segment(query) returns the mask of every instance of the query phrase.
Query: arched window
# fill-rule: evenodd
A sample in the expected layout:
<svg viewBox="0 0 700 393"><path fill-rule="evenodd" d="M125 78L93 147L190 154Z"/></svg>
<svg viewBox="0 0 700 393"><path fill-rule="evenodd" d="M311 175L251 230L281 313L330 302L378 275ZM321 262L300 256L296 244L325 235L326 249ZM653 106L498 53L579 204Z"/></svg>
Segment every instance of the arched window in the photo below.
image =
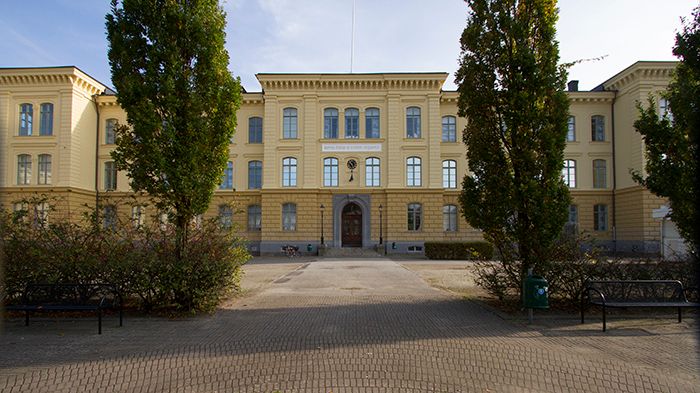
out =
<svg viewBox="0 0 700 393"><path fill-rule="evenodd" d="M283 157L282 174L282 187L295 187L297 184L297 159L292 157Z"/></svg>
<svg viewBox="0 0 700 393"><path fill-rule="evenodd" d="M47 185L51 184L52 180L52 159L51 155L47 154L39 154L38 159L39 173L38 184L43 185Z"/></svg>
<svg viewBox="0 0 700 393"><path fill-rule="evenodd" d="M220 184L219 189L225 190L226 189L233 189L233 163L232 161L228 161Z"/></svg>
<svg viewBox="0 0 700 393"><path fill-rule="evenodd" d="M593 188L607 188L606 161L604 160L598 159L593 161Z"/></svg>
<svg viewBox="0 0 700 393"><path fill-rule="evenodd" d="M376 187L380 186L380 159L375 157L370 157L365 160L365 180L366 178L365 186L370 187Z"/></svg>
<svg viewBox="0 0 700 393"><path fill-rule="evenodd" d="M595 115L591 117L591 128L592 136L591 141L605 141L605 120L604 116L600 115Z"/></svg>
<svg viewBox="0 0 700 393"><path fill-rule="evenodd" d="M421 138L421 109L417 107L408 107L406 111L406 132L407 138Z"/></svg>
<svg viewBox="0 0 700 393"><path fill-rule="evenodd" d="M568 159L564 161L564 165L562 169L562 177L566 185L570 188L576 188L576 161Z"/></svg>
<svg viewBox="0 0 700 393"><path fill-rule="evenodd" d="M285 231L296 231L297 214L296 209L296 204L292 203L285 203L282 207L282 229Z"/></svg>
<svg viewBox="0 0 700 393"><path fill-rule="evenodd" d="M33 131L33 105L29 103L20 104L19 123L19 136L31 136Z"/></svg>
<svg viewBox="0 0 700 393"><path fill-rule="evenodd" d="M407 171L406 169L407 177L407 186L412 187L421 187L421 158L412 156L407 158Z"/></svg>
<svg viewBox="0 0 700 393"><path fill-rule="evenodd" d="M446 160L442 162L443 180L443 188L453 189L457 187L456 176L456 161L452 160Z"/></svg>
<svg viewBox="0 0 700 393"><path fill-rule="evenodd" d="M105 144L114 144L116 139L116 137L115 128L117 123L117 119L107 119L105 125Z"/></svg>
<svg viewBox="0 0 700 393"><path fill-rule="evenodd" d="M567 122L567 139L565 139L569 142L575 141L576 139L575 126L575 117L573 116L569 116Z"/></svg>
<svg viewBox="0 0 700 393"><path fill-rule="evenodd" d="M323 182L326 187L338 187L338 159L334 158L324 158L324 178Z"/></svg>
<svg viewBox="0 0 700 393"><path fill-rule="evenodd" d="M443 205L443 230L447 232L453 232L457 231L457 214L458 210L456 205Z"/></svg>
<svg viewBox="0 0 700 393"><path fill-rule="evenodd" d="M27 185L31 183L32 171L32 159L31 155L27 154L18 154L17 179L17 185Z"/></svg>
<svg viewBox="0 0 700 393"><path fill-rule="evenodd" d="M110 190L115 190L117 186L117 170L114 161L108 161L104 163L104 189L109 191Z"/></svg>
<svg viewBox="0 0 700 393"><path fill-rule="evenodd" d="M248 231L261 231L261 205L249 205L247 211L248 209Z"/></svg>
<svg viewBox="0 0 700 393"><path fill-rule="evenodd" d="M421 229L422 215L422 207L420 203L412 203L408 204L407 211L407 226L409 231L417 231Z"/></svg>
<svg viewBox="0 0 700 393"><path fill-rule="evenodd" d="M355 139L359 138L359 113L358 109L354 108L347 108L344 113L345 119L345 139Z"/></svg>
<svg viewBox="0 0 700 393"><path fill-rule="evenodd" d="M324 139L338 139L338 119L339 113L337 109L333 108L328 108L324 110Z"/></svg>
<svg viewBox="0 0 700 393"><path fill-rule="evenodd" d="M366 130L366 138L370 139L373 138L380 138L380 112L378 108L368 108L365 110Z"/></svg>
<svg viewBox="0 0 700 393"><path fill-rule="evenodd" d="M283 139L295 139L298 137L297 132L298 132L297 123L297 108L285 108L283 111Z"/></svg>
<svg viewBox="0 0 700 393"><path fill-rule="evenodd" d="M442 142L456 142L456 118L453 116L444 116L442 119Z"/></svg>
<svg viewBox="0 0 700 393"><path fill-rule="evenodd" d="M262 189L262 161L250 161L248 164L248 189Z"/></svg>
<svg viewBox="0 0 700 393"><path fill-rule="evenodd" d="M51 136L53 133L53 115L54 105L51 103L42 103L40 106L40 135L45 136Z"/></svg>
<svg viewBox="0 0 700 393"><path fill-rule="evenodd" d="M263 119L260 117L249 117L248 132L249 136L248 143L255 144L262 143L263 139Z"/></svg>

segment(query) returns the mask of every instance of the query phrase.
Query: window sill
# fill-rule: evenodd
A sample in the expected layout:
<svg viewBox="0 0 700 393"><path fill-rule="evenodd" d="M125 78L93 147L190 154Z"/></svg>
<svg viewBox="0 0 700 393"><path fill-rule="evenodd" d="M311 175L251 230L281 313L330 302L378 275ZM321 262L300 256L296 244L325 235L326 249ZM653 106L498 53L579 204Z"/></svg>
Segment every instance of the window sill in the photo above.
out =
<svg viewBox="0 0 700 393"><path fill-rule="evenodd" d="M402 139L404 140L402 141L407 142L425 142L425 139L423 137L417 138L408 138L406 137Z"/></svg>

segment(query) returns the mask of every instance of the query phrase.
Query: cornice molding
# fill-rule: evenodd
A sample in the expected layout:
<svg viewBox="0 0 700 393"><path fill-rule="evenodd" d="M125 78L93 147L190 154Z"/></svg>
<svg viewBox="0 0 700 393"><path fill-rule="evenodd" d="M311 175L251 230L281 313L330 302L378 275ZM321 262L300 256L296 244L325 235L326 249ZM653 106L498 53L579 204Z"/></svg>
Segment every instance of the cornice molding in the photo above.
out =
<svg viewBox="0 0 700 393"><path fill-rule="evenodd" d="M300 90L311 91L318 91L341 90L346 91L373 90L377 91L398 90L422 91L426 90L439 91L447 77L447 73L428 73L424 74L308 74L256 74L263 90L275 90L296 91Z"/></svg>
<svg viewBox="0 0 700 393"><path fill-rule="evenodd" d="M637 62L631 66L604 82L603 85L607 90L621 90L633 83L638 81L663 79L670 80L678 62Z"/></svg>
<svg viewBox="0 0 700 393"><path fill-rule="evenodd" d="M86 93L90 96L101 93L107 88L75 67L62 67L58 68L40 68L36 69L32 68L16 69L0 69L0 85L17 87L22 86L61 85L70 85Z"/></svg>

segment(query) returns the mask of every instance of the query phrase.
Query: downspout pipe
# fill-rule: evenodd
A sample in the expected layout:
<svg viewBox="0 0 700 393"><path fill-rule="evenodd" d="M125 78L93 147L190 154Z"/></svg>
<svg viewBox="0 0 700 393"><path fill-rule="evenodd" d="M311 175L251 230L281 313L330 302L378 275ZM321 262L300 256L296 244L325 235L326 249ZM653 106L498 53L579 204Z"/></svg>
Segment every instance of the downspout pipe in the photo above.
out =
<svg viewBox="0 0 700 393"><path fill-rule="evenodd" d="M611 105L611 132L612 154L612 214L613 248L613 255L617 257L617 239L616 216L616 193L617 189L616 178L616 152L615 135L616 137L615 128L615 103L618 91L619 90L612 90L614 96Z"/></svg>
<svg viewBox="0 0 700 393"><path fill-rule="evenodd" d="M96 115L95 143L95 170L94 174L95 194L95 225L98 225L99 221L99 178L99 150L100 132L99 134L100 126L100 114L99 105L97 102L97 98L98 94L92 95L92 101L95 107Z"/></svg>

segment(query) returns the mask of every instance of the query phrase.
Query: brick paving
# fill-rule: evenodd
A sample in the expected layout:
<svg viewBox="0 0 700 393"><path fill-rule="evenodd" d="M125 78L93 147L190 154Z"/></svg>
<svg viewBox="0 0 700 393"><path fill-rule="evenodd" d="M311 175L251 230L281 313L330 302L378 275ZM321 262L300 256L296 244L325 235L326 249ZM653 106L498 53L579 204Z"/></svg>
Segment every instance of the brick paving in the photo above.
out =
<svg viewBox="0 0 700 393"><path fill-rule="evenodd" d="M700 392L698 344L692 329L667 320L670 327L661 333L626 327L600 333L600 324L593 317L590 324L557 329L528 327L503 319L479 305L430 287L412 272L392 260L323 260L301 264L249 296L233 301L212 315L173 320L163 318L127 317L123 328L118 328L115 317L105 319L103 335L95 335L95 321L84 319L37 319L26 329L20 319L7 320L0 342L0 392L158 392L456 392Z"/></svg>

